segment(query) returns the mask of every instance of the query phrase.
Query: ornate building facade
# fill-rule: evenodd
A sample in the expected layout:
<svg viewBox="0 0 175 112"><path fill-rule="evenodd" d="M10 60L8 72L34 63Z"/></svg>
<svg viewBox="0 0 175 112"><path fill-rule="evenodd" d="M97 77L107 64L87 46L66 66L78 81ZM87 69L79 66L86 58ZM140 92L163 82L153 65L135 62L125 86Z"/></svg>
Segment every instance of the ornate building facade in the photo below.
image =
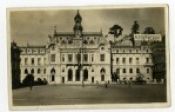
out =
<svg viewBox="0 0 175 112"><path fill-rule="evenodd" d="M111 82L112 78L111 74L116 73L119 77L120 80L136 80L137 74L142 74L144 80L148 81L152 81L152 65L153 67L152 58L152 52L150 48L146 46L135 46L131 44L133 43L127 44L122 44L130 41L126 39L122 40L123 42L114 40L114 44L110 44L106 36L103 35L102 31L98 32L84 32L81 24L82 18L78 11L74 19L75 23L73 28L73 32L56 32L56 28L53 34L48 36L48 43L44 46L31 46L27 45L27 46L20 47L22 52L20 56L21 60L20 66L21 72L21 83L26 76L26 75L30 73L34 75L35 80L39 79L38 78L47 80L51 84L55 84L55 83L59 84L63 83L64 84L79 84L86 83L84 84L102 83Z"/></svg>

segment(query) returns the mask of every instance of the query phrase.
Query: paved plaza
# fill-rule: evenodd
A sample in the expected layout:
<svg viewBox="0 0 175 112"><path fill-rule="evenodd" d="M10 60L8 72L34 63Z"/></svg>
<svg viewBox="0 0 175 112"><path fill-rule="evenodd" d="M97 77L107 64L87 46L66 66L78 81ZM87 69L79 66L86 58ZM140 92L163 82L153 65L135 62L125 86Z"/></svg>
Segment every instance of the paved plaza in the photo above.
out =
<svg viewBox="0 0 175 112"><path fill-rule="evenodd" d="M99 86L85 86L83 87L79 85L80 86L70 85L47 85L45 86L35 86L31 91L28 87L26 88L22 88L13 90L13 104L16 105L24 106L37 105L58 105L79 104L93 104L100 103L98 104L113 103L140 103L159 102L165 102L166 100L166 86L164 85L130 85L132 86L126 85L111 85L107 88L104 88L106 87L101 85Z"/></svg>

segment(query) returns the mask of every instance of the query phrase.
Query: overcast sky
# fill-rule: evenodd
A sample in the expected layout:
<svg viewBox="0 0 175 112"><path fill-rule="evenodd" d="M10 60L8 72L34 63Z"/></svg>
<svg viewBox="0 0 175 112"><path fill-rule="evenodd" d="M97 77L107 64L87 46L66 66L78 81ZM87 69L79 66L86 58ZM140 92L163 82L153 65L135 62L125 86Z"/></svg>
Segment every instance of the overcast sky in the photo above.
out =
<svg viewBox="0 0 175 112"><path fill-rule="evenodd" d="M56 24L57 28L57 32L73 32L74 18L77 12L77 10L44 10L42 11L21 11L11 12L10 18L11 36L12 40L16 41L18 45L25 45L28 43L31 45L45 45L47 41L48 35L53 33L54 27ZM164 22L164 10L161 8L142 8L138 9L104 9L106 10L97 9L89 10L91 9L85 10L86 9L79 10L82 17L82 25L85 32L98 32L102 29L104 36L108 33L110 27L111 27L115 24L117 24L123 27L123 34L129 34L134 21L137 20L140 26L140 32L143 32L144 28L148 26L150 26L154 28L156 32L160 33L158 32L164 33L165 29Z"/></svg>

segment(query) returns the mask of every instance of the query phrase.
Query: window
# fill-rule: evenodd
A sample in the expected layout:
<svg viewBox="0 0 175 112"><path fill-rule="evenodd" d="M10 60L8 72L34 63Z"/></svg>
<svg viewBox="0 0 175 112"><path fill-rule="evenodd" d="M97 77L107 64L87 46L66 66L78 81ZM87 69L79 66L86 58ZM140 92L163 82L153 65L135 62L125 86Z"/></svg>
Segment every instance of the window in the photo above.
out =
<svg viewBox="0 0 175 112"><path fill-rule="evenodd" d="M69 39L68 44L72 44L73 42L74 41L70 40Z"/></svg>
<svg viewBox="0 0 175 112"><path fill-rule="evenodd" d="M132 61L132 58L129 58L129 62L131 65Z"/></svg>
<svg viewBox="0 0 175 112"><path fill-rule="evenodd" d="M137 56L136 61L136 63L139 63L139 58Z"/></svg>
<svg viewBox="0 0 175 112"><path fill-rule="evenodd" d="M88 79L88 70L86 69L84 70L83 71L83 81L87 81Z"/></svg>
<svg viewBox="0 0 175 112"><path fill-rule="evenodd" d="M148 52L149 52L148 48L147 51Z"/></svg>
<svg viewBox="0 0 175 112"><path fill-rule="evenodd" d="M131 67L129 70L129 73L133 73L133 69Z"/></svg>
<svg viewBox="0 0 175 112"><path fill-rule="evenodd" d="M124 65L126 62L126 58L123 58L122 61Z"/></svg>
<svg viewBox="0 0 175 112"><path fill-rule="evenodd" d="M129 52L132 53L132 50L130 48Z"/></svg>
<svg viewBox="0 0 175 112"><path fill-rule="evenodd" d="M72 54L68 54L68 61L71 62L72 62Z"/></svg>
<svg viewBox="0 0 175 112"><path fill-rule="evenodd" d="M46 69L44 69L43 73L46 74Z"/></svg>
<svg viewBox="0 0 175 112"><path fill-rule="evenodd" d="M118 74L120 73L120 69L118 67L116 70L117 75Z"/></svg>
<svg viewBox="0 0 175 112"><path fill-rule="evenodd" d="M76 81L80 81L80 70L78 68L76 71Z"/></svg>
<svg viewBox="0 0 175 112"><path fill-rule="evenodd" d="M91 72L94 72L94 70L93 68Z"/></svg>
<svg viewBox="0 0 175 112"><path fill-rule="evenodd" d="M34 74L34 69L33 70L32 68L31 73Z"/></svg>
<svg viewBox="0 0 175 112"><path fill-rule="evenodd" d="M72 81L73 79L73 73L71 69L69 69L68 72L68 81Z"/></svg>
<svg viewBox="0 0 175 112"><path fill-rule="evenodd" d="M65 71L63 67L62 72L64 72Z"/></svg>
<svg viewBox="0 0 175 112"><path fill-rule="evenodd" d="M28 58L25 58L25 65L27 65Z"/></svg>
<svg viewBox="0 0 175 112"><path fill-rule="evenodd" d="M147 73L149 73L149 68L147 68Z"/></svg>
<svg viewBox="0 0 175 112"><path fill-rule="evenodd" d="M123 73L126 73L126 69L124 67L123 69Z"/></svg>
<svg viewBox="0 0 175 112"><path fill-rule="evenodd" d="M26 74L28 74L28 70L26 68L24 72Z"/></svg>
<svg viewBox="0 0 175 112"><path fill-rule="evenodd" d="M100 57L100 61L105 61L105 54L101 54Z"/></svg>
<svg viewBox="0 0 175 112"><path fill-rule="evenodd" d="M44 58L44 62L46 65L46 58Z"/></svg>
<svg viewBox="0 0 175 112"><path fill-rule="evenodd" d="M149 58L146 58L146 63L149 63Z"/></svg>
<svg viewBox="0 0 175 112"><path fill-rule="evenodd" d="M38 65L40 65L41 61L40 63L41 59L42 58L38 58Z"/></svg>
<svg viewBox="0 0 175 112"><path fill-rule="evenodd" d="M104 50L104 47L101 47L101 50Z"/></svg>
<svg viewBox="0 0 175 112"><path fill-rule="evenodd" d="M136 73L140 73L140 69L138 67L136 70Z"/></svg>
<svg viewBox="0 0 175 112"><path fill-rule="evenodd" d="M64 53L62 56L62 62L66 61L65 60Z"/></svg>
<svg viewBox="0 0 175 112"><path fill-rule="evenodd" d="M92 63L94 60L94 55L92 53Z"/></svg>
<svg viewBox="0 0 175 112"><path fill-rule="evenodd" d="M132 82L133 78L132 77L129 78Z"/></svg>
<svg viewBox="0 0 175 112"><path fill-rule="evenodd" d="M88 60L88 55L86 54L83 55L83 59L86 63Z"/></svg>
<svg viewBox="0 0 175 112"><path fill-rule="evenodd" d="M85 40L84 39L83 44L88 44L87 40Z"/></svg>
<svg viewBox="0 0 175 112"><path fill-rule="evenodd" d="M40 69L38 69L37 73L40 74Z"/></svg>
<svg viewBox="0 0 175 112"><path fill-rule="evenodd" d="M34 58L32 58L31 61L32 65L34 65Z"/></svg>
<svg viewBox="0 0 175 112"><path fill-rule="evenodd" d="M116 63L119 63L119 58L116 58Z"/></svg>
<svg viewBox="0 0 175 112"><path fill-rule="evenodd" d="M51 62L55 62L55 54L51 54Z"/></svg>
<svg viewBox="0 0 175 112"><path fill-rule="evenodd" d="M77 54L76 57L77 62L80 62L81 60L81 54Z"/></svg>

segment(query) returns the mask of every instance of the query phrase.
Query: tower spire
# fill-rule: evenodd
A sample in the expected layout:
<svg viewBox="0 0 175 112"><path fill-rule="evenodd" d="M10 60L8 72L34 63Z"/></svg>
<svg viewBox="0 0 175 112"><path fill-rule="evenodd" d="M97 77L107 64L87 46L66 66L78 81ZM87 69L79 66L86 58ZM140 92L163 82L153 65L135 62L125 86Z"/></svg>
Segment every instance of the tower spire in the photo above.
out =
<svg viewBox="0 0 175 112"><path fill-rule="evenodd" d="M77 13L75 17L74 18L75 24L73 28L74 32L76 36L81 36L83 29L82 24L81 26L82 18L80 14L78 9L77 12Z"/></svg>

